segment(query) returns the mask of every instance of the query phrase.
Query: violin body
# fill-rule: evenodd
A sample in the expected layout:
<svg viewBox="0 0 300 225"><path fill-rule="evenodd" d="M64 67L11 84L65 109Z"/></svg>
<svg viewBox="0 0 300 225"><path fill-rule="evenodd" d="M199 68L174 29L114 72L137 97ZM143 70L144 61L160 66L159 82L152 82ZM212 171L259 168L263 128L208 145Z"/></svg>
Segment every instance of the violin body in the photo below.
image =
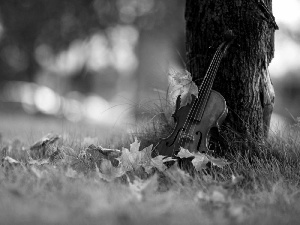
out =
<svg viewBox="0 0 300 225"><path fill-rule="evenodd" d="M211 128L216 127L218 130L220 125L226 117L228 111L224 97L219 93L212 90L214 80L220 63L222 59L226 54L228 48L233 42L235 38L234 34L229 30L225 36L225 40L218 47L214 55L203 79L198 91L198 98L192 94L192 102L186 105L187 106L180 107L180 96L177 97L175 113L173 115L176 125L172 133L167 138L161 139L152 151L151 156L154 157L158 155L162 155L166 157L175 157L179 151L181 147L187 149L191 152L197 153L195 152L206 153L210 151L208 147Z"/></svg>
<svg viewBox="0 0 300 225"><path fill-rule="evenodd" d="M176 155L180 151L180 147L187 149L191 152L198 152L205 153L209 151L208 147L209 137L209 132L212 127L216 127L218 128L225 118L227 114L227 109L226 102L223 96L219 93L211 89L211 92L202 115L201 119L199 115L192 117L191 114L191 107L196 104L199 99L192 95L192 102L182 107L178 107L181 104L176 104L177 106L175 111L173 115L176 125L172 133L166 138L161 139L158 143L154 148L152 152L152 158L158 155L162 155L168 157L172 157ZM187 124L187 118L189 122Z"/></svg>

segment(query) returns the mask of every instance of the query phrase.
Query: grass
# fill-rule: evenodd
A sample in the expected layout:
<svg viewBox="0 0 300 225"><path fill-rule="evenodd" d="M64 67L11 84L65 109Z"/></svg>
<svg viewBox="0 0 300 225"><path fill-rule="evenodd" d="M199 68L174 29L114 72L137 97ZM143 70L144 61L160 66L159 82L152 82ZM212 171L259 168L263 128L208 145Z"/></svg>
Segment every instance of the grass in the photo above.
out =
<svg viewBox="0 0 300 225"><path fill-rule="evenodd" d="M0 130L2 137L0 141L0 149L9 148L8 155L24 163L16 165L4 163L0 169L0 218L1 224L205 224L299 224L300 216L300 190L299 186L300 174L299 149L300 145L298 124L288 128L283 132L272 135L264 145L260 145L260 156L250 159L246 156L227 156L233 160L231 164L223 168L213 167L209 175L200 173L193 178L177 167L173 167L163 172L159 171L143 176L146 172L137 169L127 172L127 175L110 182L104 181L94 169L84 174L71 168L72 157L63 163L55 163L43 165L26 165L28 159L26 154L35 141L39 140L45 134L51 131L62 136L57 145L70 148L74 157L90 144L101 145L105 147L121 149L123 147L129 148L129 144L133 142L135 136L142 141L141 148L157 142L158 138L164 136L169 132L172 125L168 119L152 118L127 132L107 133L107 128L101 129L90 126L83 127L65 123L32 119L21 117L10 118L6 115L2 115ZM154 111L158 116L160 111Z"/></svg>

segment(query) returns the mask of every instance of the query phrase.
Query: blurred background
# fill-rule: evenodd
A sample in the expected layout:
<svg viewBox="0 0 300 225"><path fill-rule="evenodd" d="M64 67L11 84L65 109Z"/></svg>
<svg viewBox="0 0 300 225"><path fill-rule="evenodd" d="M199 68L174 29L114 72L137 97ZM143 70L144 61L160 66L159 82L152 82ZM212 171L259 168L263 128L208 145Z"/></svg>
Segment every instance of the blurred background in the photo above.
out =
<svg viewBox="0 0 300 225"><path fill-rule="evenodd" d="M72 123L84 123L121 126L135 121L140 115L141 102L152 102L165 97L168 84L168 69L180 70L184 68L185 55L184 12L185 1L178 0L16 0L9 1L0 1L0 132L5 121L8 127L21 118L38 118L70 121ZM276 101L273 119L277 125L278 121L294 122L300 114L300 62L300 0L273 0L273 12L280 29L275 36L275 57L269 67L276 93Z"/></svg>

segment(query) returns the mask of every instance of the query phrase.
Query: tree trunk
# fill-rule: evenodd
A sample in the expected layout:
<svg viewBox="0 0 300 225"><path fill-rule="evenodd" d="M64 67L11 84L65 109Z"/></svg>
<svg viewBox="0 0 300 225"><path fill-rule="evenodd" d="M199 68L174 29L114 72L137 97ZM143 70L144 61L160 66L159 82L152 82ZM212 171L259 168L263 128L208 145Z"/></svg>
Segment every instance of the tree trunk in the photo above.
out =
<svg viewBox="0 0 300 225"><path fill-rule="evenodd" d="M228 114L221 128L221 134L223 145L222 151L242 151L251 152L251 145L257 143L263 143L264 139L268 136L271 114L273 109L274 99L275 95L268 70L268 66L274 54L274 29L265 21L258 5L257 0L232 0L228 1L220 0L186 0L186 10L185 14L186 24L186 40L187 62L187 69L192 75L197 85L200 85L213 55L213 51L208 47L219 45L222 41L223 34L230 29L236 36L234 43L229 49L227 54L221 63L215 79L213 89L221 93L226 101L228 109ZM265 0L267 7L271 8L271 4L272 0Z"/></svg>

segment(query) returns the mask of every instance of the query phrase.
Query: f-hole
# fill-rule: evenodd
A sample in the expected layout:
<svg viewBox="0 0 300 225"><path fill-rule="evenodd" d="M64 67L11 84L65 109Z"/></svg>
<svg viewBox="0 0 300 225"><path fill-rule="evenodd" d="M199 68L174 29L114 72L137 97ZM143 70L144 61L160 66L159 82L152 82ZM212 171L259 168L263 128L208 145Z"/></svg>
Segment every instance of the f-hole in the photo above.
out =
<svg viewBox="0 0 300 225"><path fill-rule="evenodd" d="M172 146L175 142L176 141L178 136L180 133L180 132L185 130L185 128L180 128L177 132L176 136L175 137L172 142L172 143L167 142L166 145L168 147Z"/></svg>
<svg viewBox="0 0 300 225"><path fill-rule="evenodd" d="M197 150L201 149L200 148L201 143L202 139L202 134L199 130L198 132L197 130L196 135L199 135L199 140L197 144Z"/></svg>

